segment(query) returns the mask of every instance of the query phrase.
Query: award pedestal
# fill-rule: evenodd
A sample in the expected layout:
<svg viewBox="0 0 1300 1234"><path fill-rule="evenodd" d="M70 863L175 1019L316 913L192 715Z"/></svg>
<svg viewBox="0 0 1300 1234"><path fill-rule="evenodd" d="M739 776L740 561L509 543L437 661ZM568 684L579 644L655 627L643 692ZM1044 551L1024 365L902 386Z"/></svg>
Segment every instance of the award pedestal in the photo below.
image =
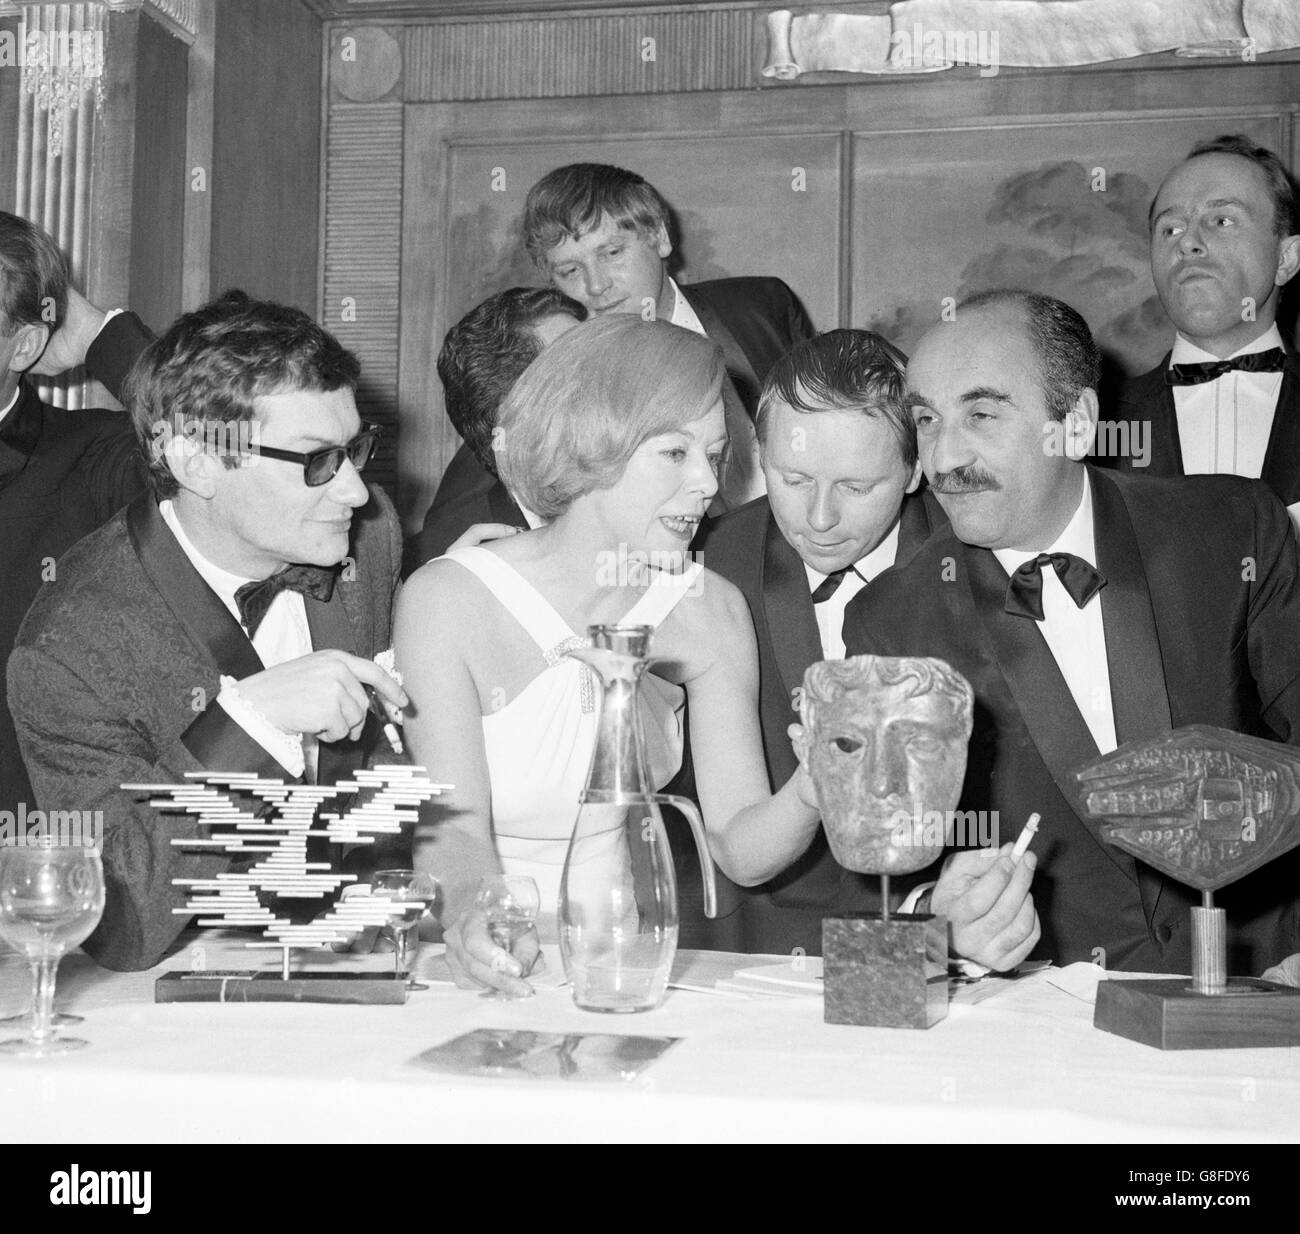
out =
<svg viewBox="0 0 1300 1234"><path fill-rule="evenodd" d="M275 971L214 971L169 972L159 977L155 985L155 1002L302 1002L348 1004L405 1004L407 974L346 972L295 973L286 978Z"/></svg>
<svg viewBox="0 0 1300 1234"><path fill-rule="evenodd" d="M825 1023L872 1027L929 1028L948 1014L948 948L946 919L935 915L857 914L823 919L824 1019Z"/></svg>
<svg viewBox="0 0 1300 1234"><path fill-rule="evenodd" d="M1108 979L1098 984L1093 1026L1162 1050L1300 1046L1300 990L1257 979L1226 979L1226 914L1208 905L1192 909L1193 979L1138 980Z"/></svg>
<svg viewBox="0 0 1300 1234"><path fill-rule="evenodd" d="M1230 979L1219 993L1200 993L1186 979L1164 980L1139 980L1109 979L1099 983L1093 1026L1162 1050L1300 1046L1300 990L1256 979Z"/></svg>

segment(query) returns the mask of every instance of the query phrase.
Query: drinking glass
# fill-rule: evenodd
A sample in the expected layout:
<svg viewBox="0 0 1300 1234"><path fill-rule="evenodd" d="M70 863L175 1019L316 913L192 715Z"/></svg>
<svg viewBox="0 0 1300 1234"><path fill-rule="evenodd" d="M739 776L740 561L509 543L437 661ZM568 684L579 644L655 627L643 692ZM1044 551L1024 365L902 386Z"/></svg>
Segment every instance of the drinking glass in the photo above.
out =
<svg viewBox="0 0 1300 1234"><path fill-rule="evenodd" d="M382 935L394 942L396 975L408 974L406 989L410 991L420 991L429 989L427 984L416 982L409 973L408 954L411 944L415 941L420 920L431 912L437 900L439 885L434 877L407 869L377 871L371 879L373 894L394 902L395 912L381 930Z"/></svg>
<svg viewBox="0 0 1300 1234"><path fill-rule="evenodd" d="M540 906L540 892L534 879L527 876L486 876L480 880L475 899L475 908L486 914L488 932L494 944L511 953L513 944L536 927ZM506 997L501 991L489 990L482 997Z"/></svg>
<svg viewBox="0 0 1300 1234"><path fill-rule="evenodd" d="M77 845L31 844L0 847L0 935L27 957L33 976L33 1007L29 1036L0 1041L0 1052L27 1057L41 1057L87 1046L85 1039L58 1036L53 1022L53 1001L57 966L64 952L85 940L98 924L104 908L104 880L101 860L97 850Z"/></svg>

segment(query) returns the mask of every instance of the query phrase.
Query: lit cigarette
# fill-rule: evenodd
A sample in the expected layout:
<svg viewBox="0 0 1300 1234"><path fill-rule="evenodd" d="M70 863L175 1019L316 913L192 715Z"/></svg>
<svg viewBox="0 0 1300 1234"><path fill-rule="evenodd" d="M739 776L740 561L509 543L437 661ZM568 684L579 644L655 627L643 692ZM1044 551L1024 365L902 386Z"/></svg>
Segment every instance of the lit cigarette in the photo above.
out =
<svg viewBox="0 0 1300 1234"><path fill-rule="evenodd" d="M1041 819L1040 813L1034 812L1029 818L1019 836L1011 855L1012 864L1018 864L1028 849L1029 845L1038 829Z"/></svg>
<svg viewBox="0 0 1300 1234"><path fill-rule="evenodd" d="M373 687L367 685L366 689L370 700L370 708L381 722L384 734L393 752L399 755L404 755L404 745L397 727L388 718L377 693Z"/></svg>

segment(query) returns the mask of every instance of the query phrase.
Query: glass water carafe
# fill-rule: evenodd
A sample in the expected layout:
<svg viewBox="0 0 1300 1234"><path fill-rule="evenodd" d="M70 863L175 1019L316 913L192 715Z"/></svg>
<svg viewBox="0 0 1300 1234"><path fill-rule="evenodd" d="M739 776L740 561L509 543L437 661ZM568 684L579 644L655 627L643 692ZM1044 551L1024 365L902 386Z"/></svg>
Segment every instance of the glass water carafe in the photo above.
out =
<svg viewBox="0 0 1300 1234"><path fill-rule="evenodd" d="M702 820L695 805L685 798L650 791L638 699L639 682L648 666L652 626L592 626L588 628L589 646L568 652L594 670L603 686L596 742L563 872L559 907L560 949L577 1005L592 1011L623 1012L650 1010L663 1001L677 946L678 912L676 878L659 806L673 805L685 816L694 834L704 880L705 915L716 916L716 887Z"/></svg>

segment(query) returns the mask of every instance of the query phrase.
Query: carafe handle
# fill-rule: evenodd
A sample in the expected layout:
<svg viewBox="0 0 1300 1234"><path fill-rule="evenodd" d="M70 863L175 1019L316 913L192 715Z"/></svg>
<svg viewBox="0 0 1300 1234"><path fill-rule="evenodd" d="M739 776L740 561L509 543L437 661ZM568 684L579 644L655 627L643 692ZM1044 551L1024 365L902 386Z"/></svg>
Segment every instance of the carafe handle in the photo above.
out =
<svg viewBox="0 0 1300 1234"><path fill-rule="evenodd" d="M674 807L686 818L695 840L703 878L704 912L706 918L713 919L717 917L717 898L715 870L708 846L706 833L702 818L696 804L683 797L671 794L656 793L647 795L654 802Z"/></svg>

